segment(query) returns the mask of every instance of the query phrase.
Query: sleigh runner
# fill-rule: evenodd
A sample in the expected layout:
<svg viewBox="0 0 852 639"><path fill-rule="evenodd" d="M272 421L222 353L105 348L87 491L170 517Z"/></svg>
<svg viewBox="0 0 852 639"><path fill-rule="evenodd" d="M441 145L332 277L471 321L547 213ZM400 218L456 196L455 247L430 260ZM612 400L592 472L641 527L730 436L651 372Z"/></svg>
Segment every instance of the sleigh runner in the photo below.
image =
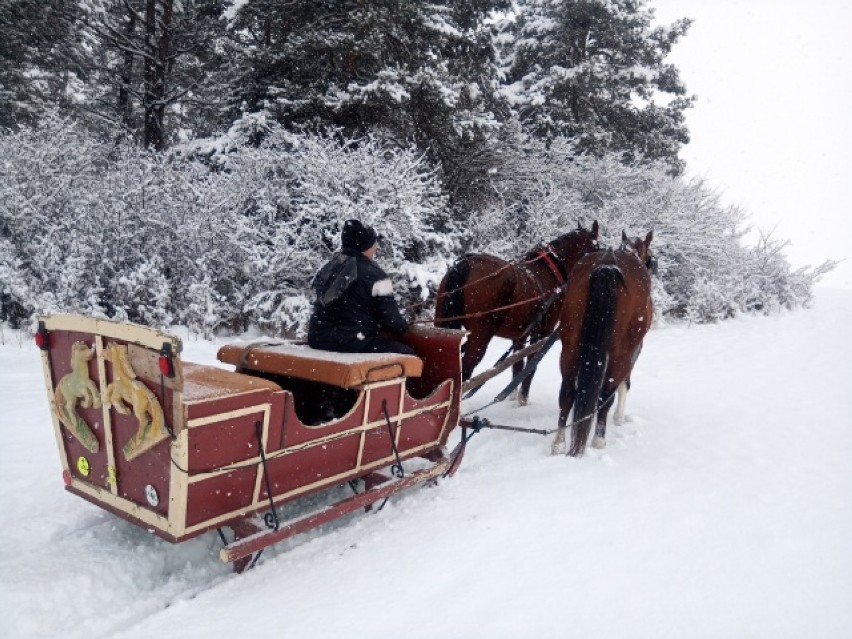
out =
<svg viewBox="0 0 852 639"><path fill-rule="evenodd" d="M48 316L41 319L37 333L66 489L172 542L180 542L216 528L231 527L235 537L220 554L228 562L454 469L460 458L443 454L448 435L458 423L461 385L460 346L463 332L419 327L405 337L419 357L390 354L343 354L318 351L296 344L228 345L219 350L220 361L236 366L234 371L182 361L179 338L142 326L77 316ZM356 479L364 491L293 521L279 521L277 510L283 504ZM270 531L257 526L257 513L266 512ZM417 471L405 473L403 462L419 458Z"/></svg>

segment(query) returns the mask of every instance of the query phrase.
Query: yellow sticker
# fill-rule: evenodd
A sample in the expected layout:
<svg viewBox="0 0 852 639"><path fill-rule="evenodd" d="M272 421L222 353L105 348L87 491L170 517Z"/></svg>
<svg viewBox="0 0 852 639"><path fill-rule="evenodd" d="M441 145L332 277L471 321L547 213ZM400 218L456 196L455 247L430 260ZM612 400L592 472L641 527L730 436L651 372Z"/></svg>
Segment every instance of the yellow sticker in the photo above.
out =
<svg viewBox="0 0 852 639"><path fill-rule="evenodd" d="M116 469L113 465L108 465L108 476L107 481L108 485L116 485L117 479Z"/></svg>
<svg viewBox="0 0 852 639"><path fill-rule="evenodd" d="M80 474L85 477L89 475L90 469L89 461L84 457L80 456L77 462L77 468Z"/></svg>

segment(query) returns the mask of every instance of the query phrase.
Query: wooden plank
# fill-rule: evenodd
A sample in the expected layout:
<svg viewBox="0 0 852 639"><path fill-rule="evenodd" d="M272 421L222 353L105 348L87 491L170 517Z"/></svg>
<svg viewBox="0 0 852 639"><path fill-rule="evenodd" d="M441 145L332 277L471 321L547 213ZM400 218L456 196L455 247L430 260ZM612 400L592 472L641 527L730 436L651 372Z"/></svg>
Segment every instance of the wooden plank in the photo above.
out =
<svg viewBox="0 0 852 639"><path fill-rule="evenodd" d="M155 350L149 347L141 347L132 343L128 343L128 357L131 365L138 378L150 381L169 389L179 391L183 389L183 369L180 357L175 354L172 359L174 371L174 376L170 378L162 375L159 368L159 350Z"/></svg>
<svg viewBox="0 0 852 639"><path fill-rule="evenodd" d="M548 338L544 338L514 353L508 357L498 365L468 380L462 384L462 392L463 394L482 385L512 366L516 362L539 351L543 346Z"/></svg>
<svg viewBox="0 0 852 639"><path fill-rule="evenodd" d="M70 468L69 462L64 444L61 425L55 399L55 387L52 376L49 351L41 350L41 356L42 360L44 377L47 393L48 402L52 419L57 450L61 460L63 472L69 472Z"/></svg>
<svg viewBox="0 0 852 639"><path fill-rule="evenodd" d="M118 495L118 480L113 438L113 429L111 415L111 408L109 404L102 403L102 414L104 434L104 445L107 454L108 482L109 489L113 495ZM95 339L100 394L101 398L106 397L106 389L108 385L105 369L104 350L103 337L96 334Z"/></svg>
<svg viewBox="0 0 852 639"><path fill-rule="evenodd" d="M106 337L139 344L159 351L165 341L169 343L175 356L181 352L182 344L180 339L152 328L134 324L79 315L48 315L38 318L44 323L47 330L63 330L100 335Z"/></svg>

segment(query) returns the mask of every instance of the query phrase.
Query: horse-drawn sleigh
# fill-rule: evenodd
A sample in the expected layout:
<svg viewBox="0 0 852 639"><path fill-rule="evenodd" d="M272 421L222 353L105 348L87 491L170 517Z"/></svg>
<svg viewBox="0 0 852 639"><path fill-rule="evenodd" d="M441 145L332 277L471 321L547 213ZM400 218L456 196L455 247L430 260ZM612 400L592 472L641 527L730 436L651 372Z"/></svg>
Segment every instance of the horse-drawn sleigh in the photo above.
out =
<svg viewBox="0 0 852 639"><path fill-rule="evenodd" d="M222 362L236 366L234 371L182 361L179 338L142 326L77 316L47 316L40 320L36 340L42 351L45 377L66 489L172 542L179 542L213 529L231 528L234 534L221 551L221 558L241 568L253 554L274 543L381 500L399 491L453 472L461 459L462 447L448 455L444 448L451 430L459 424L462 332L430 328L413 329L405 338L420 356L330 353L291 343L224 346L217 355ZM281 505L347 481L358 491L349 497L288 521L278 518ZM265 526L256 514L265 512Z"/></svg>
<svg viewBox="0 0 852 639"><path fill-rule="evenodd" d="M219 557L241 571L266 547L425 482L453 473L461 461L470 428L476 431L486 422L461 416L462 377L468 378L489 339L504 328L519 348L526 336L552 331L558 319L559 331L516 355L530 354L560 336L563 342L559 437L564 437L568 412L575 399L585 413L575 416L571 454L582 454L589 423L597 413L599 437L616 387L626 381L651 320L648 237L614 252L597 250L597 224L591 232L580 229L559 239L567 254L552 253L559 266L548 267L557 283L534 298L514 276L501 286L512 295L507 309L493 306L485 337L472 330L463 371L461 346L467 332L445 328L415 326L402 338L417 354L348 354L319 351L295 342L225 345L217 358L235 370L182 361L180 339L149 327L72 315L45 316L39 321L36 341L41 350L49 402L67 490L172 542L179 542L216 529L224 542ZM348 482L355 494L285 520L278 512L283 505ZM465 292L463 309L482 302L477 287L488 273L454 288ZM445 451L449 435L459 425L464 432L452 453ZM535 368L536 359L513 380L515 384ZM479 319L489 312L485 307L470 315ZM493 371L466 384L481 384ZM582 364L593 356L592 371ZM534 333L524 322L536 321ZM497 369L513 365L511 357ZM438 322L452 316L439 312ZM527 265L525 277L536 272Z"/></svg>

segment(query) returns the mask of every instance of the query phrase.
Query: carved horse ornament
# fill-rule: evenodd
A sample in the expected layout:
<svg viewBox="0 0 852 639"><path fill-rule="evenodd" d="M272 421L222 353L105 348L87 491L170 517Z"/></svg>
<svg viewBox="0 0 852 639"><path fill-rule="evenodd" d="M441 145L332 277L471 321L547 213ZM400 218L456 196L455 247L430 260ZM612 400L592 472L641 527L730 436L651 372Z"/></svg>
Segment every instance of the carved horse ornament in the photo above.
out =
<svg viewBox="0 0 852 639"><path fill-rule="evenodd" d="M512 340L515 350L521 349L526 341L536 342L553 332L557 321L568 274L582 256L598 248L599 226L596 220L589 231L581 227L529 252L512 263L487 254L468 255L454 264L440 283L436 308L435 325L451 328L466 328L469 332L462 361L463 379L468 380L484 355L492 338L496 336ZM523 382L518 395L519 404L526 404L532 377L531 373ZM517 376L525 366L522 359L513 366L513 376Z"/></svg>
<svg viewBox="0 0 852 639"><path fill-rule="evenodd" d="M581 259L572 272L560 318L560 336L563 348L560 363L562 382L559 396L560 410L557 434L553 446L553 454L561 452L564 446L568 415L573 406L572 439L569 454L573 456L583 455L592 420L597 417L594 447L605 447L606 419L617 389L623 384L628 386L632 369L653 319L653 307L651 297L651 242L654 232L649 232L645 238L628 241L624 235L621 249L593 253Z"/></svg>
<svg viewBox="0 0 852 639"><path fill-rule="evenodd" d="M145 384L138 380L129 360L127 348L125 345L114 344L104 348L104 359L112 363L112 382L107 385L104 400L104 405L110 405L118 412L125 415L132 413L139 423L137 431L122 449L126 460L130 461L144 453L169 436L165 423L164 413L160 404L156 397Z"/></svg>
<svg viewBox="0 0 852 639"><path fill-rule="evenodd" d="M95 453L99 451L99 442L95 434L88 425L76 411L78 400L84 408L101 408L100 392L89 376L88 363L95 351L83 342L79 341L73 344L71 348L71 363L72 371L61 378L55 389L54 397L59 418L73 436L90 452Z"/></svg>

